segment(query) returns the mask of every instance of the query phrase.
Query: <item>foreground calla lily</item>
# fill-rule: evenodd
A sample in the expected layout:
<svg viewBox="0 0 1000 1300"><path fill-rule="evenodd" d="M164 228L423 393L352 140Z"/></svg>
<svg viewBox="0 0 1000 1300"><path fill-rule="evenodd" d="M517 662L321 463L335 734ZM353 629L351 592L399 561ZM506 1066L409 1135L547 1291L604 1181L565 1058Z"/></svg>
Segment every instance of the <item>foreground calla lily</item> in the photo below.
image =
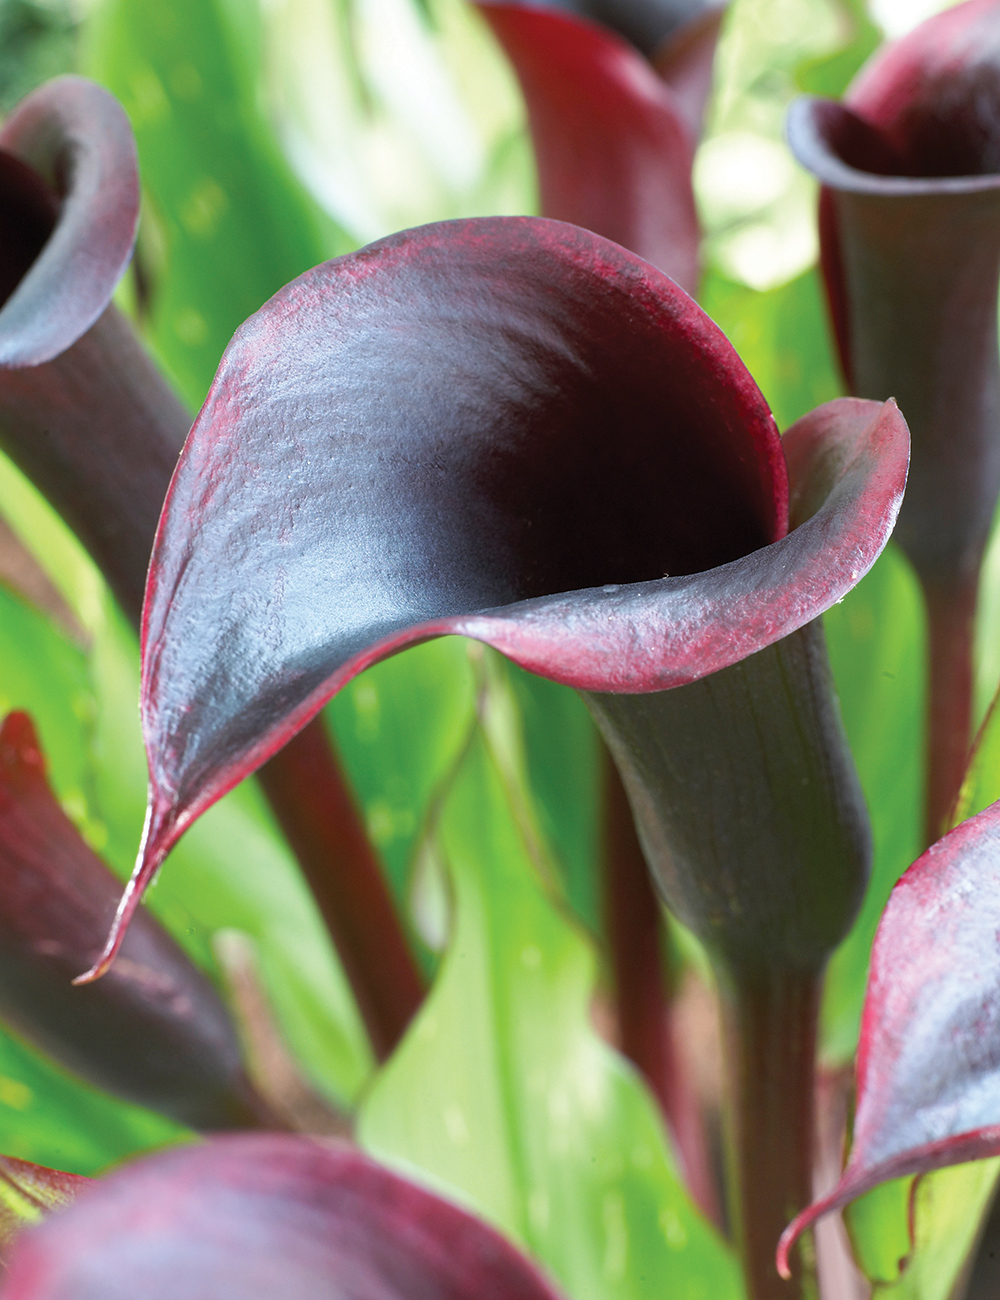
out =
<svg viewBox="0 0 1000 1300"><path fill-rule="evenodd" d="M147 565L160 508L191 420L111 300L131 256L139 214L139 189L134 140L124 111L110 94L83 78L64 76L36 90L7 118L0 133L0 226L4 233L0 263L0 445L45 494L92 554L130 621L139 623ZM388 1055L422 997L422 982L351 796L320 722L261 775L267 793L305 872L340 952L378 1057Z"/></svg>
<svg viewBox="0 0 1000 1300"><path fill-rule="evenodd" d="M894 406L844 400L814 412L786 435L787 463L768 407L724 336L675 284L637 256L577 228L538 219L495 219L437 225L393 237L300 277L244 326L231 344L172 482L153 556L144 618L143 715L151 778L150 807L140 860L94 978L109 966L143 888L184 829L223 793L271 756L348 680L376 660L429 637L458 633L487 642L527 668L584 690L621 769L660 891L713 952L730 1008L736 1098L766 1095L753 1126L736 1121L742 1179L772 1179L774 1204L743 1198L753 1222L742 1223L755 1295L769 1293L774 1246L787 1204L807 1202L812 1055L818 973L855 913L868 867L868 824L832 697L817 616L861 578L887 540L902 495L908 454L906 427Z"/></svg>
<svg viewBox="0 0 1000 1300"><path fill-rule="evenodd" d="M914 434L913 467L896 537L914 566L923 588L929 621L930 676L926 842L940 835L957 794L970 746L973 627L980 568L1000 489L1000 382L996 310L1000 260L1000 8L997 0L967 0L877 53L852 85L843 104L805 98L791 107L788 136L797 158L823 182L820 226L826 286L845 374L853 392L870 397L896 396Z"/></svg>
<svg viewBox="0 0 1000 1300"><path fill-rule="evenodd" d="M513 64L525 96L536 157L542 214L590 229L642 255L692 293L697 286L699 229L691 181L691 168L711 79L713 54L725 3L572 5L543 6L481 1L480 8Z"/></svg>
<svg viewBox="0 0 1000 1300"><path fill-rule="evenodd" d="M354 1149L304 1138L264 1135L217 1139L140 1161L78 1192L74 1204L17 1238L4 1280L4 1300L126 1300L270 1300L279 1295L300 1300L328 1300L334 1296L386 1300L559 1300L537 1269L494 1230L465 1211L383 1169Z"/></svg>

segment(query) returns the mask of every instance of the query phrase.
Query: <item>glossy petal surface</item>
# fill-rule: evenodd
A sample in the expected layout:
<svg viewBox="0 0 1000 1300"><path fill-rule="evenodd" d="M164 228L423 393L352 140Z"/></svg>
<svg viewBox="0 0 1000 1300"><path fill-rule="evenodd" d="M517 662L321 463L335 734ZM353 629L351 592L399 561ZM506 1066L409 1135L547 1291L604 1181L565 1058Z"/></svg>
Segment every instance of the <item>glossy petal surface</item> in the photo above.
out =
<svg viewBox="0 0 1000 1300"><path fill-rule="evenodd" d="M213 987L149 914L140 912L124 946L123 958L106 981L91 988L73 988L71 981L99 951L120 891L119 882L81 839L47 785L37 736L27 714L13 713L0 728L0 1014L32 1042L93 1083L197 1127L221 1128L254 1122L254 1096L244 1075L235 1031Z"/></svg>
<svg viewBox="0 0 1000 1300"><path fill-rule="evenodd" d="M272 1136L229 1138L169 1152L126 1168L93 1188L74 1207L20 1238L3 1291L7 1300L176 1300L271 1300L278 1295L304 1300L556 1300L556 1294L531 1264L493 1230L465 1212L380 1167L354 1150L307 1139Z"/></svg>
<svg viewBox="0 0 1000 1300"><path fill-rule="evenodd" d="M542 214L597 232L648 259L693 294L697 284L699 228L691 182L695 138L683 116L681 103L645 60L622 39L596 25L553 11L512 4L483 4L482 9L517 72L526 99L538 172Z"/></svg>
<svg viewBox="0 0 1000 1300"><path fill-rule="evenodd" d="M907 871L893 891L875 938L857 1069L857 1106L851 1157L834 1192L801 1214L784 1234L782 1251L819 1216L840 1207L882 1181L1000 1153L1000 908L1000 806L996 803L937 842Z"/></svg>

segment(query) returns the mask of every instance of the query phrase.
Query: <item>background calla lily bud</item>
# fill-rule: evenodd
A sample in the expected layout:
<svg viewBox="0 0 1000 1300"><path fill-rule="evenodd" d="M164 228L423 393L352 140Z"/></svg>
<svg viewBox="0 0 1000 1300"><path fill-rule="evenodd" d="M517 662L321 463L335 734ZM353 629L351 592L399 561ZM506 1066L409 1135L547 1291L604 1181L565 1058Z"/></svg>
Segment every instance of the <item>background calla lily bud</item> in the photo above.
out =
<svg viewBox="0 0 1000 1300"><path fill-rule="evenodd" d="M334 1296L389 1300L559 1300L556 1292L537 1269L496 1231L466 1211L378 1166L358 1151L332 1143L291 1136L250 1135L215 1139L139 1161L92 1185L74 1205L18 1238L4 1283L5 1300L87 1300L99 1292L104 1300L175 1300L270 1300L279 1295L302 1300L327 1300Z"/></svg>
<svg viewBox="0 0 1000 1300"><path fill-rule="evenodd" d="M487 642L526 668L591 693L653 858L667 846L683 887L653 861L667 898L707 938L737 997L749 954L769 997L791 972L795 1052L813 1030L817 972L854 913L867 869L867 825L830 698L818 630L799 631L857 582L885 544L903 492L908 448L906 427L894 406L844 400L817 411L790 434L795 528L789 533L787 462L766 404L725 337L675 284L643 260L590 233L550 221L513 218L448 223L398 235L300 277L240 329L228 351L172 481L152 561L144 620L143 713L151 780L150 810L140 860L96 976L108 964L144 885L182 831L219 796L264 761L340 687L370 663L428 637L457 633ZM704 786L734 727L719 703L729 689L748 749L733 754L708 806L668 789L659 767L671 766L673 687L683 687L755 656L728 685L679 693L696 716L676 755ZM706 818L747 838L732 864L703 854ZM780 856L765 876L750 846L774 816L780 821L766 836ZM761 749L776 753L773 791L761 800ZM763 1253L768 1269L783 1209Z"/></svg>
<svg viewBox="0 0 1000 1300"><path fill-rule="evenodd" d="M86 989L72 988L72 978L100 947L120 891L120 883L85 843L48 788L38 738L26 713L11 713L0 728L0 1015L33 1043L94 1084L202 1130L275 1123L274 1116L244 1075L236 1032L214 988L149 913L142 911L128 937L122 959L106 982Z"/></svg>
<svg viewBox="0 0 1000 1300"><path fill-rule="evenodd" d="M0 129L0 227L5 233L0 280L10 294L0 306L0 444L64 517L95 559L127 616L138 626L149 556L160 509L191 420L110 299L131 255L139 214L139 190L134 139L124 111L107 91L79 77L62 77L41 87L18 106ZM348 788L320 720L261 776L266 790L333 934L379 1058L391 1051L423 995L421 979Z"/></svg>
<svg viewBox="0 0 1000 1300"><path fill-rule="evenodd" d="M1000 804L995 804L951 831L925 853L897 883L881 920L873 949L857 1065L857 1103L850 1159L837 1186L790 1224L780 1243L779 1264L785 1266L790 1245L812 1222L886 1180L1000 1154L1000 956L996 945L1000 916L997 886L997 859L1000 848Z"/></svg>
<svg viewBox="0 0 1000 1300"><path fill-rule="evenodd" d="M865 397L896 397L913 434L913 464L896 537L921 578L929 616L931 673L927 839L937 838L958 790L970 743L972 630L980 565L1000 489L1000 372L997 337L997 291L1000 274L1000 4L995 0L966 0L877 54L853 83L842 104L804 98L791 107L787 134L796 156L822 181L821 232L824 276L844 370L853 391Z"/></svg>
<svg viewBox="0 0 1000 1300"><path fill-rule="evenodd" d="M542 214L592 230L644 256L693 294L697 285L699 228L691 182L694 150L711 81L712 59L724 5L631 3L538 6L486 1L480 7L515 68L526 100L537 164Z"/></svg>

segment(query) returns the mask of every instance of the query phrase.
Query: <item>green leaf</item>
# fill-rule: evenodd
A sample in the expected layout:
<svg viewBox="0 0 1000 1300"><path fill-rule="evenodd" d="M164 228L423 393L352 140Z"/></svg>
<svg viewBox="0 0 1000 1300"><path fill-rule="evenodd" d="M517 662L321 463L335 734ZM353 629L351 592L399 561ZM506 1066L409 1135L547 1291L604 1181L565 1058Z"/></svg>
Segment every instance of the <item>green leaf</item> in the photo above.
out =
<svg viewBox="0 0 1000 1300"><path fill-rule="evenodd" d="M502 777L481 733L477 733L443 806L438 845L450 871L455 900L454 932L434 989L402 1045L378 1078L361 1112L359 1134L366 1148L466 1200L534 1253L576 1300L719 1298L742 1296L738 1270L731 1253L695 1211L679 1183L653 1101L625 1063L594 1034L588 1017L595 976L595 957L583 933L551 902L525 844Z"/></svg>
<svg viewBox="0 0 1000 1300"><path fill-rule="evenodd" d="M369 835L385 863L400 906L408 907L413 859L418 841L424 831L429 807L465 742L475 710L476 680L469 656L469 642L452 636L418 646L368 669L333 700L326 713L337 739L338 747L365 815Z"/></svg>
<svg viewBox="0 0 1000 1300"><path fill-rule="evenodd" d="M913 1179L900 1179L880 1186L847 1208L845 1218L859 1264L877 1288L878 1300L950 1300L991 1198L1000 1166L998 1158L943 1169L919 1179L914 1205L914 1236L911 1250L907 1215Z"/></svg>
<svg viewBox="0 0 1000 1300"><path fill-rule="evenodd" d="M823 1053L832 1062L850 1061L856 1045L871 945L878 921L894 883L921 851L921 812L923 759L924 633L922 602L916 580L901 554L891 543L866 579L823 619L846 730L867 799L872 822L875 852L872 877L859 918L831 961L827 977L823 1013Z"/></svg>
<svg viewBox="0 0 1000 1300"><path fill-rule="evenodd" d="M830 346L821 286L814 268L778 287L761 292L730 280L711 268L704 277L699 294L699 303L726 334L749 369L771 407L779 427L783 430L816 406L839 395L842 390Z"/></svg>
<svg viewBox="0 0 1000 1300"><path fill-rule="evenodd" d="M850 39L844 46L830 54L807 61L796 70L796 82L802 91L819 96L839 98L857 72L882 41L882 31L869 15L864 0L839 0L837 5L849 25Z"/></svg>
<svg viewBox="0 0 1000 1300"><path fill-rule="evenodd" d="M84 67L118 96L129 113L136 135L147 205L140 241L140 255L153 289L148 329L156 349L194 409L200 405L224 349L238 325L287 282L325 258L347 250L352 244L323 214L291 173L259 108L256 81L257 5L251 0L177 0L152 6L143 0L104 0L88 22Z"/></svg>

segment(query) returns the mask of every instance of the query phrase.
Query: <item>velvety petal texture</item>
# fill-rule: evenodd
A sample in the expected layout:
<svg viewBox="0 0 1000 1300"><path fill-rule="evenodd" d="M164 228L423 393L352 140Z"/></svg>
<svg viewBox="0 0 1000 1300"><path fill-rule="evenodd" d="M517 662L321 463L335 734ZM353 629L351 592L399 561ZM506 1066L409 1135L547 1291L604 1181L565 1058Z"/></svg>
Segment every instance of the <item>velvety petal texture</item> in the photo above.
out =
<svg viewBox="0 0 1000 1300"><path fill-rule="evenodd" d="M697 136L686 119L682 100L657 74L649 62L613 31L553 9L491 3L480 6L517 73L527 105L537 167L542 214L597 232L648 259L693 294L697 285L699 228L690 178Z"/></svg>
<svg viewBox="0 0 1000 1300"><path fill-rule="evenodd" d="M938 841L904 875L893 890L874 942L857 1065L857 1103L850 1160L835 1190L797 1217L784 1234L778 1260L782 1264L794 1239L820 1216L840 1207L882 1181L1000 1153L1000 868L1000 804L994 804Z"/></svg>
<svg viewBox="0 0 1000 1300"><path fill-rule="evenodd" d="M4 1287L5 1300L270 1300L278 1296L307 1300L558 1300L556 1293L532 1265L490 1227L459 1208L383 1169L354 1149L307 1139L273 1136L218 1139L197 1147L176 1149L126 1168L91 1188L74 1206L19 1238Z"/></svg>
<svg viewBox="0 0 1000 1300"><path fill-rule="evenodd" d="M215 1129L275 1122L244 1074L236 1032L214 988L149 913L140 910L123 948L122 958L101 984L75 989L70 982L100 951L120 893L120 882L84 842L47 785L39 740L26 713L10 713L0 730L0 1016L33 1043L93 1084L198 1128Z"/></svg>

